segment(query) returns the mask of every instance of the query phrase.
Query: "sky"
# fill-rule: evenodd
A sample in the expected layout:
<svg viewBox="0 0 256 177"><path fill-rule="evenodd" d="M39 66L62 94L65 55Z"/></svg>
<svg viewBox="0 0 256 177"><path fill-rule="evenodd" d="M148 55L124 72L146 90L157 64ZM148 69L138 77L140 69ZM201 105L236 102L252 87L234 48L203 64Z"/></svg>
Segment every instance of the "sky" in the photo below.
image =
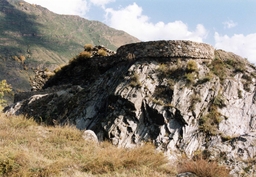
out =
<svg viewBox="0 0 256 177"><path fill-rule="evenodd" d="M142 41L163 40L188 40L207 43L211 45L216 49L222 49L239 55L247 59L251 62L256 64L256 0L138 0L134 1L128 0L24 0L29 3L40 5L56 13L61 14L78 15L89 20L96 20L116 29L125 31L126 32Z"/></svg>

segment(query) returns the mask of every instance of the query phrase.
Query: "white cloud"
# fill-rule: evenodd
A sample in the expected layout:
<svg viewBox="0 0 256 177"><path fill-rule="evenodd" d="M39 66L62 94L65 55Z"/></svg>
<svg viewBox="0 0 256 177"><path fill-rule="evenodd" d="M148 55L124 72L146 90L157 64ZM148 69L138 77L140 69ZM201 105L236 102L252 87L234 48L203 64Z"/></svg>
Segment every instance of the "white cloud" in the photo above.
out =
<svg viewBox="0 0 256 177"><path fill-rule="evenodd" d="M85 16L86 14L89 10L90 9L89 4L87 1L88 0L24 0L27 2L33 4L41 5L41 6L45 7L51 11L59 14L74 15Z"/></svg>
<svg viewBox="0 0 256 177"><path fill-rule="evenodd" d="M195 27L197 28L193 31L189 31L188 26L181 21L176 21L167 23L161 22L155 23L151 23L148 16L142 14L143 9L135 3L133 4L121 9L117 10L110 8L106 8L106 21L108 25L119 30L123 30L136 37L143 41L155 40L159 40L163 39L168 40L174 40L178 39L191 40L199 42L202 42L205 37L207 36L207 32L203 25L199 24Z"/></svg>
<svg viewBox="0 0 256 177"><path fill-rule="evenodd" d="M111 2L115 2L115 0L91 0L89 1L95 5L104 7L105 5Z"/></svg>
<svg viewBox="0 0 256 177"><path fill-rule="evenodd" d="M248 59L250 62L255 63L256 63L256 33L251 34L244 36L246 35L240 34L236 34L231 37L230 37L226 35L222 36L218 34L220 33L215 32L215 37L214 35L215 41L215 47L219 49L221 49L232 52L243 57Z"/></svg>
<svg viewBox="0 0 256 177"><path fill-rule="evenodd" d="M111 2L115 2L115 0L24 0L27 2L33 4L41 5L41 6L45 7L51 11L59 14L74 15L78 15L84 17L86 17L86 15L89 11L91 7L91 5L99 6L103 8L104 10L105 5Z"/></svg>
<svg viewBox="0 0 256 177"><path fill-rule="evenodd" d="M234 27L237 26L237 23L236 23L231 20L223 22L224 28L228 28L229 29Z"/></svg>

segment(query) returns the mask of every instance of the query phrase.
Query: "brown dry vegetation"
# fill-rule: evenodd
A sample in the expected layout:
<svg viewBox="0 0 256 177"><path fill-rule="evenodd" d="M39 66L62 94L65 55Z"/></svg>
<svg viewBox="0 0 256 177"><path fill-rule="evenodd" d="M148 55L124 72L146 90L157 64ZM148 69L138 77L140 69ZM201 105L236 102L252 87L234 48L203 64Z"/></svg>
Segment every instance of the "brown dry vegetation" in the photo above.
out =
<svg viewBox="0 0 256 177"><path fill-rule="evenodd" d="M117 148L109 143L104 142L99 145L88 142L82 139L82 132L74 127L47 127L42 125L38 125L34 120L21 117L7 117L3 114L0 114L0 176L105 176L135 176L174 176L174 167L169 165L166 159L162 153L157 153L152 145L149 144L138 148L127 150L129 149Z"/></svg>
<svg viewBox="0 0 256 177"><path fill-rule="evenodd" d="M118 148L107 142L103 142L98 145L87 141L83 140L82 135L82 131L70 126L62 127L47 127L43 125L38 125L33 119L29 119L19 116L14 116L8 117L1 113L0 118L0 176L57 176L62 176L66 177L71 176L80 177L85 176L96 177L110 177L114 176L131 177L145 177L149 176L164 177L174 177L179 172L193 172L198 176L211 177L220 176L224 177L228 176L228 170L214 162L210 162L203 159L190 160L186 159L182 159L176 164L171 165L162 153L157 152L151 144L147 144L141 147L130 149Z"/></svg>
<svg viewBox="0 0 256 177"><path fill-rule="evenodd" d="M98 55L103 56L107 56L108 55L107 51L106 51L103 49L99 49L98 51Z"/></svg>
<svg viewBox="0 0 256 177"><path fill-rule="evenodd" d="M229 177L229 170L224 166L219 165L217 162L210 162L202 158L197 158L199 159L191 160L181 160L180 165L178 170L180 173L187 172L191 172L195 174L199 177Z"/></svg>
<svg viewBox="0 0 256 177"><path fill-rule="evenodd" d="M79 56L85 58L89 58L93 55L91 53L87 51L82 51L84 52L81 52Z"/></svg>
<svg viewBox="0 0 256 177"><path fill-rule="evenodd" d="M92 50L94 46L91 44L85 44L84 46L84 50L87 51L91 51Z"/></svg>

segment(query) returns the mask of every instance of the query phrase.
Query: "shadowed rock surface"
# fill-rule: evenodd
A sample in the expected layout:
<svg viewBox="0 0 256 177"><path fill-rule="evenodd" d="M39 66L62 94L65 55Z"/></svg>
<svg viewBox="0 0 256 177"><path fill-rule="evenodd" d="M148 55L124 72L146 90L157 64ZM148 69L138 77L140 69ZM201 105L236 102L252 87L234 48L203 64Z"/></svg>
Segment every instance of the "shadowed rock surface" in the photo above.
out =
<svg viewBox="0 0 256 177"><path fill-rule="evenodd" d="M134 42L139 42L138 39L124 32L125 31L116 30L98 21L87 20L78 16L72 15L62 15L56 14L41 6L28 3L22 0L0 0L0 80L7 80L8 83L11 84L15 92L26 91L30 91L30 85L29 78L34 76L34 69L44 69L53 70L57 67L61 66L69 61L73 57L82 50L85 44L99 45L100 44L105 46L110 49L115 50L122 45Z"/></svg>
<svg viewBox="0 0 256 177"><path fill-rule="evenodd" d="M61 125L74 124L80 129L93 130L100 141L107 139L111 140L113 144L122 147L132 147L142 144L147 141L153 142L157 148L163 151L171 158L175 158L181 154L185 154L190 157L199 152L206 155L209 159L216 160L230 167L234 176L242 175L244 173L251 175L255 174L256 138L256 120L255 67L239 56L220 50L215 50L210 45L186 41L154 41L130 44L120 47L115 55L106 57L100 56L95 56L91 58L78 58L66 66L47 81L42 90L31 92L26 96L16 97L17 102L5 109L6 114L23 114L29 117L33 116L38 122L42 121L50 125L54 124L53 119Z"/></svg>

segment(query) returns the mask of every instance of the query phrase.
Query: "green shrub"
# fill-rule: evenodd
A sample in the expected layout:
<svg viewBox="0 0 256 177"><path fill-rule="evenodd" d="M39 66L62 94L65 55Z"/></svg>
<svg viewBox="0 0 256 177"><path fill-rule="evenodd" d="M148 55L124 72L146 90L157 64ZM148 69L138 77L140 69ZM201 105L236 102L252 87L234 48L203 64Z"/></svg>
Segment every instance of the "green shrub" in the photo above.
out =
<svg viewBox="0 0 256 177"><path fill-rule="evenodd" d="M171 86L167 86L161 85L162 86L158 86L156 87L153 95L158 101L158 102L162 103L159 105L169 105L171 102L173 95L173 90ZM156 101L155 102L157 105Z"/></svg>
<svg viewBox="0 0 256 177"><path fill-rule="evenodd" d="M223 120L222 115L218 112L217 107L218 106L213 105L209 108L209 112L205 115L199 118L199 129L204 132L211 135L217 135L219 133L218 128L219 123Z"/></svg>
<svg viewBox="0 0 256 177"><path fill-rule="evenodd" d="M189 60L187 63L186 71L189 72L197 72L198 70L198 66L195 60Z"/></svg>
<svg viewBox="0 0 256 177"><path fill-rule="evenodd" d="M215 58L212 62L209 67L214 74L219 77L222 82L226 77L227 75L227 69L224 62L221 60L217 58Z"/></svg>
<svg viewBox="0 0 256 177"><path fill-rule="evenodd" d="M239 89L237 90L238 94L238 98L241 99L242 97L242 91Z"/></svg>
<svg viewBox="0 0 256 177"><path fill-rule="evenodd" d="M2 80L1 82L0 80L0 110L4 107L2 106L6 106L6 100L4 100L4 97L5 93L9 93L13 90L12 89L11 85L7 84L7 81L6 80Z"/></svg>
<svg viewBox="0 0 256 177"><path fill-rule="evenodd" d="M244 72L246 69L245 63L239 60L231 59L227 59L229 60L225 60L225 62L229 68L234 70L235 74L237 72Z"/></svg>
<svg viewBox="0 0 256 177"><path fill-rule="evenodd" d="M211 135L215 135L219 133L218 128L219 123L223 120L223 118L222 114L218 112L218 108L222 108L226 106L224 101L220 93L213 99L213 100L212 104L209 109L209 112L205 115L200 118L199 119L199 129L206 133Z"/></svg>
<svg viewBox="0 0 256 177"><path fill-rule="evenodd" d="M207 82L213 79L214 76L213 76L212 72L207 73L202 79L201 79L196 83L201 84L202 84Z"/></svg>
<svg viewBox="0 0 256 177"><path fill-rule="evenodd" d="M252 84L250 82L246 81L247 82L243 82L243 87L245 91L250 92L251 90L250 85Z"/></svg>
<svg viewBox="0 0 256 177"><path fill-rule="evenodd" d="M222 108L226 106L225 103L224 99L223 98L219 93L214 99L213 101L213 105L218 106L216 107Z"/></svg>
<svg viewBox="0 0 256 177"><path fill-rule="evenodd" d="M212 120L210 115L209 114L205 116L204 116L199 119L199 130L200 130L204 132L208 135L217 135L219 133L217 124L215 124L213 120Z"/></svg>
<svg viewBox="0 0 256 177"><path fill-rule="evenodd" d="M242 79L244 79L243 83L243 87L245 91L250 92L251 90L250 86L252 83L252 76L251 75L243 74Z"/></svg>
<svg viewBox="0 0 256 177"><path fill-rule="evenodd" d="M161 63L158 67L158 69L157 69L161 74L162 77L167 77L170 73L170 67L165 63Z"/></svg>
<svg viewBox="0 0 256 177"><path fill-rule="evenodd" d="M130 81L130 85L133 87L141 87L142 85L139 79L139 75L136 73L135 72L133 76L131 76Z"/></svg>
<svg viewBox="0 0 256 177"><path fill-rule="evenodd" d="M195 82L196 77L194 72L190 73L186 73L185 76L185 77L189 84L194 84Z"/></svg>
<svg viewBox="0 0 256 177"><path fill-rule="evenodd" d="M165 78L169 80L170 79L174 80L178 80L183 79L186 72L185 71L185 66L183 66L181 60L179 59L175 62L176 61L172 62L161 63L158 67L157 69L158 73L157 73L159 78L161 79Z"/></svg>

